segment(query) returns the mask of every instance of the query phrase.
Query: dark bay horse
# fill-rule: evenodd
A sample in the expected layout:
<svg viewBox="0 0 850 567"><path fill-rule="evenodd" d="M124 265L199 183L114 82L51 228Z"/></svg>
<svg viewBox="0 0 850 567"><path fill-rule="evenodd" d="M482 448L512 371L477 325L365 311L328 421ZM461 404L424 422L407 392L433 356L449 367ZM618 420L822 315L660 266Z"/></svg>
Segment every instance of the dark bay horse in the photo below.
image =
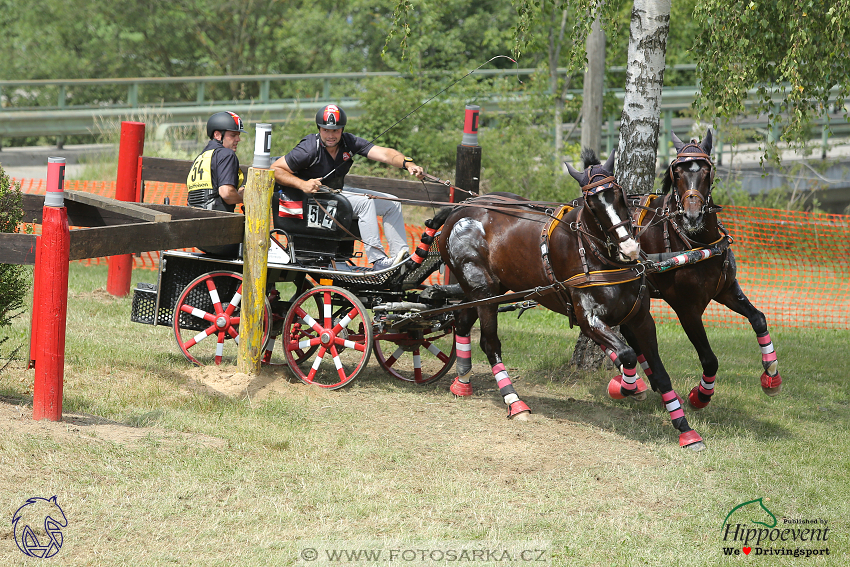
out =
<svg viewBox="0 0 850 567"><path fill-rule="evenodd" d="M426 224L434 228L443 225L436 242L443 260L457 278L467 300L481 303L458 311L456 323L457 376L450 388L458 397L471 395L470 333L475 320L480 319L480 346L486 355L511 419L531 410L518 396L501 357L501 345L497 332L497 303L485 301L510 291L546 289L528 297L554 311L571 317L585 333L620 362L622 374L608 384L611 397L645 396L646 385L637 377L637 353L611 330L619 324L624 337L647 356L653 389L660 392L675 428L680 431L680 445L699 451L705 447L699 434L691 429L658 353L655 325L650 313L642 265L636 263L639 253L623 191L613 178L613 153L603 166L592 152L586 150L581 157L588 168L580 173L567 164L571 174L582 186L583 204L555 206L530 202L516 195L504 193L486 195L443 210Z"/></svg>
<svg viewBox="0 0 850 567"><path fill-rule="evenodd" d="M662 186L664 196L650 195L629 198L636 206L635 215L642 250L648 254L715 248L719 254L694 264L688 264L668 271L647 275L654 294L667 302L676 313L686 334L697 351L703 370L703 376L699 384L692 389L688 397L690 405L696 409L705 408L714 392L718 361L710 346L701 316L712 299L748 319L756 335L762 354L763 372L760 385L768 396L779 394L782 381L778 371L777 358L763 313L754 307L742 290L736 278L735 256L729 246L731 239L716 215L720 208L713 203L711 195L714 172L711 158L712 138L710 129L702 142L683 143L673 132L671 136L678 154L668 168Z"/></svg>

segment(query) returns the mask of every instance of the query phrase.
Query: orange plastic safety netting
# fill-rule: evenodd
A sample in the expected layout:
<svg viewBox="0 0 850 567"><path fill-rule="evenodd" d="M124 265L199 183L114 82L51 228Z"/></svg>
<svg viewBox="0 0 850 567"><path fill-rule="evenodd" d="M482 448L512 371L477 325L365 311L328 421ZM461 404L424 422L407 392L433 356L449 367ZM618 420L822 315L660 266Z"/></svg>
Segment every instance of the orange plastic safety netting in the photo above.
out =
<svg viewBox="0 0 850 567"><path fill-rule="evenodd" d="M728 206L718 216L735 240L732 247L737 264L737 276L742 289L756 308L764 313L770 326L780 325L803 328L850 329L850 216ZM722 326L750 326L746 319L713 301L703 316L704 323ZM653 300L652 311L656 321L677 320L675 313L661 300Z"/></svg>
<svg viewBox="0 0 850 567"><path fill-rule="evenodd" d="M719 216L734 239L732 247L737 263L739 284L753 304L764 313L770 326L836 329L850 329L850 216L727 206ZM167 196L171 205L186 205L186 185L170 183L145 182L144 203L163 203ZM747 319L712 301L702 319L708 325L749 327ZM107 197L114 197L116 181L72 181L65 181L65 189L88 192ZM652 313L657 321L677 321L675 313L662 300L652 300ZM159 262L158 252L146 252L134 258L134 268L157 269ZM23 192L44 194L47 183L43 180L20 180ZM424 226L406 225L411 250L415 249ZM85 264L107 263L105 258L81 260ZM439 274L433 274L427 283L439 283ZM363 252L362 243L356 242L355 251ZM365 266L365 256L357 260Z"/></svg>

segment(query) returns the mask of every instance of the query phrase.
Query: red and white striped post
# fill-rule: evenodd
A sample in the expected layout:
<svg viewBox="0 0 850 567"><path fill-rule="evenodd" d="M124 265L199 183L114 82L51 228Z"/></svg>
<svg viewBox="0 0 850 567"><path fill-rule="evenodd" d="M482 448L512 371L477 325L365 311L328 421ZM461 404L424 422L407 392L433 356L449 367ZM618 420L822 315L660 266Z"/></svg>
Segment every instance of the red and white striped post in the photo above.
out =
<svg viewBox="0 0 850 567"><path fill-rule="evenodd" d="M38 263L39 284L35 316L37 320L36 329L34 397L33 402L33 420L45 419L61 422L64 369L65 339L69 266L70 238L67 209L64 205L64 188L65 158L49 157L48 161L47 188L43 209L42 234L39 240Z"/></svg>
<svg viewBox="0 0 850 567"><path fill-rule="evenodd" d="M136 202L138 197L137 178L139 156L143 155L145 132L145 123L123 121L121 127L120 141L116 183L116 200ZM107 284L107 292L115 296L126 296L130 293L133 259L131 254L109 257Z"/></svg>

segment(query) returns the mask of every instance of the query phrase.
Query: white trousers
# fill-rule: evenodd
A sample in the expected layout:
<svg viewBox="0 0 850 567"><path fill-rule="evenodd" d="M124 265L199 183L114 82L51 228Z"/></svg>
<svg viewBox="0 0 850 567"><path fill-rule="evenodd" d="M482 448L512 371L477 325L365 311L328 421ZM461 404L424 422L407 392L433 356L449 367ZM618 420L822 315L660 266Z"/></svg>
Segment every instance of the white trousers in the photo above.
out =
<svg viewBox="0 0 850 567"><path fill-rule="evenodd" d="M393 195L344 185L342 193L350 202L354 212L357 216L360 235L363 242L367 259L371 263L387 256L381 242L377 216L382 217L384 233L389 245L389 257L394 258L401 251L409 252L406 235L405 225L400 203L383 199L371 199L366 195L373 195L382 197L395 198Z"/></svg>

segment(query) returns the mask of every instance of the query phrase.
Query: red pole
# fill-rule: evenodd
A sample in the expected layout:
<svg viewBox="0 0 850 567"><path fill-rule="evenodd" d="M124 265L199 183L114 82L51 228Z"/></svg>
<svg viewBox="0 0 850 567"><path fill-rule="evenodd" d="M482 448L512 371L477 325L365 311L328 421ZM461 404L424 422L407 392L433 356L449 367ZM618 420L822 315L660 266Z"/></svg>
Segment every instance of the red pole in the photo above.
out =
<svg viewBox="0 0 850 567"><path fill-rule="evenodd" d="M39 304L34 307L37 312L36 362L34 386L33 420L47 419L53 421L61 421L64 367L65 336L69 267L70 235L67 212L64 202L64 192L65 158L49 157L48 162L47 187L43 209L42 234L39 240L39 265L37 269L40 278L38 296Z"/></svg>
<svg viewBox="0 0 850 567"><path fill-rule="evenodd" d="M138 194L137 181L138 164L139 156L143 155L145 128L145 123L123 121L121 128L116 187L116 200L135 202ZM133 260L130 254L109 257L107 292L115 296L127 296L130 291Z"/></svg>

